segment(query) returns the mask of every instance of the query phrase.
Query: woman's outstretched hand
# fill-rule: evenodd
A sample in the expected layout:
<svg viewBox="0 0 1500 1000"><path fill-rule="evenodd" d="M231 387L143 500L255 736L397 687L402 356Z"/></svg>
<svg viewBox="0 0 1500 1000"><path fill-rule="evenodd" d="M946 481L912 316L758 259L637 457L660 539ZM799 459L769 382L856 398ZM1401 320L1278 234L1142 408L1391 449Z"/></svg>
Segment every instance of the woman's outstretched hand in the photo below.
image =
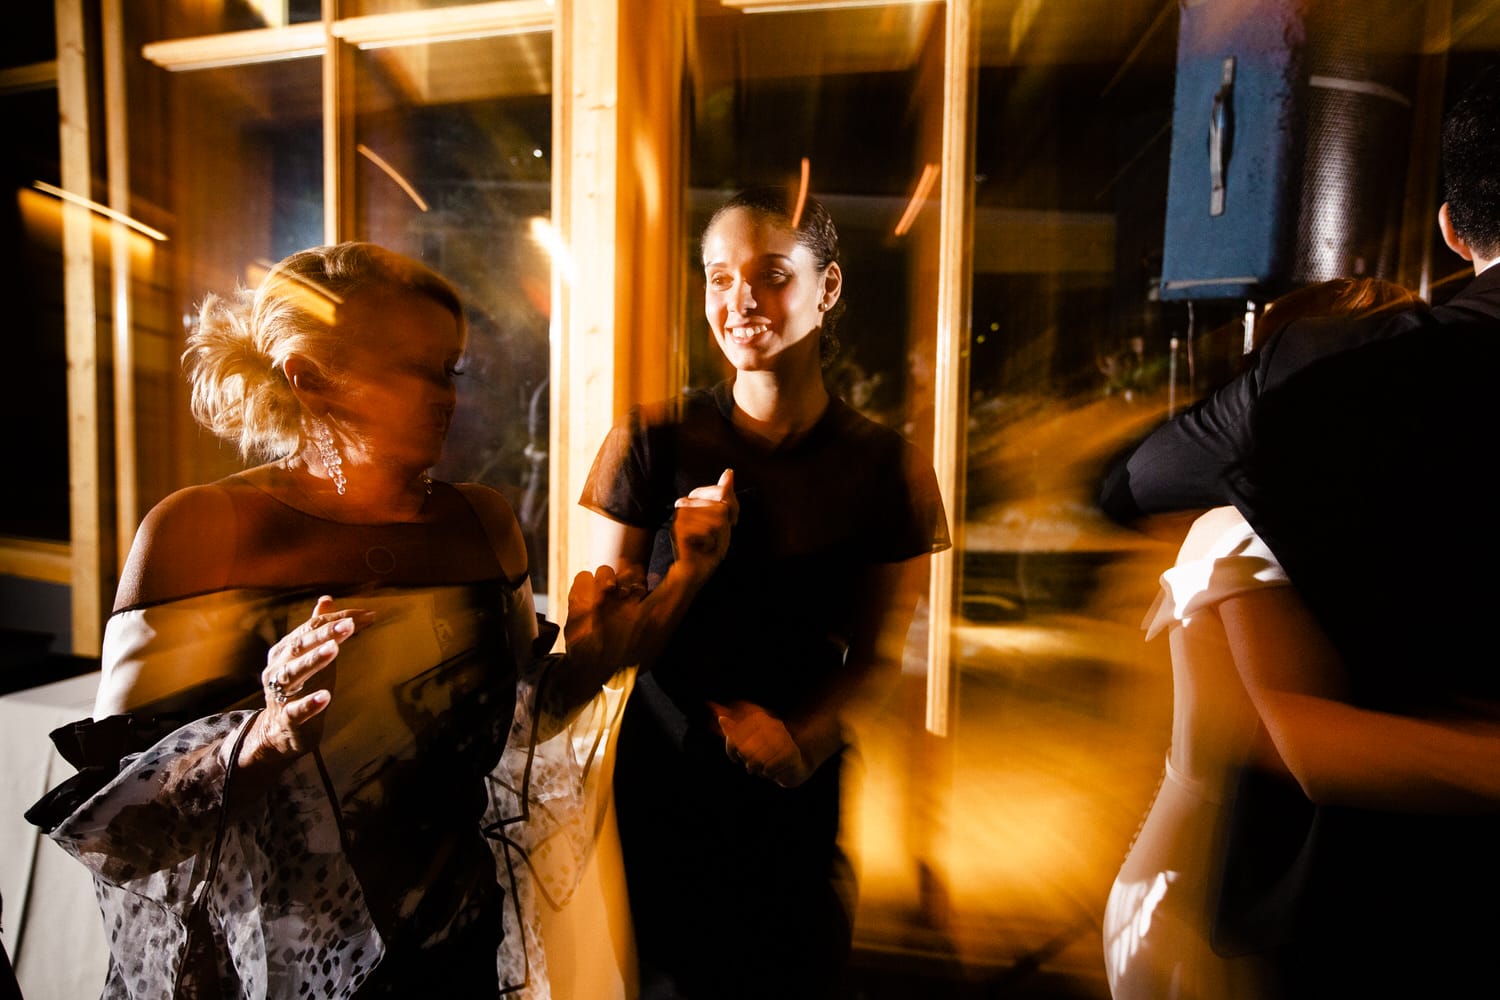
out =
<svg viewBox="0 0 1500 1000"><path fill-rule="evenodd" d="M315 746L322 731L321 715L331 701L335 673L331 668L343 642L374 620L373 612L357 609L336 610L331 596L320 596L309 619L272 646L261 676L266 708L256 716L241 748L238 763L240 767L294 759ZM307 690L315 679L318 687Z"/></svg>
<svg viewBox="0 0 1500 1000"><path fill-rule="evenodd" d="M617 574L610 565L601 565L593 572L584 571L576 574L568 595L568 610L564 631L570 688L577 688L565 698L570 705L579 697L586 698L619 669L636 663L646 607L644 577L639 568L629 567Z"/></svg>

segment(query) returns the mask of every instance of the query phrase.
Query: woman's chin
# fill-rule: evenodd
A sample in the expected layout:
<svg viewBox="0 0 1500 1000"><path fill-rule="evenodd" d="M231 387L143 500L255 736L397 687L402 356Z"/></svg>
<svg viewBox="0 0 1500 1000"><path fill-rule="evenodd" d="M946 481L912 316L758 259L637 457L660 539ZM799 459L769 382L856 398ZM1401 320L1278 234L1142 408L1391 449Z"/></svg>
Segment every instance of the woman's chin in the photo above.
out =
<svg viewBox="0 0 1500 1000"><path fill-rule="evenodd" d="M442 458L442 448L414 448L408 453L392 457L387 467L393 472L399 469L403 473L409 473L409 478L416 479L429 470L438 465Z"/></svg>
<svg viewBox="0 0 1500 1000"><path fill-rule="evenodd" d="M771 368L774 357L754 344L742 345L729 342L721 343L721 349L727 361L738 371L743 372L762 371Z"/></svg>

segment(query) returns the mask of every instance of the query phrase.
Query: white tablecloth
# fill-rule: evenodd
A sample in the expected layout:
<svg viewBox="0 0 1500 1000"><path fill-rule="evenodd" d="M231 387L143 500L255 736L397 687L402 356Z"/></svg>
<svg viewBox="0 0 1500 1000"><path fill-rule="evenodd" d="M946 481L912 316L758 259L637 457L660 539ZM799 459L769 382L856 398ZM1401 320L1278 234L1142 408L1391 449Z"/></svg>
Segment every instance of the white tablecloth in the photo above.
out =
<svg viewBox="0 0 1500 1000"><path fill-rule="evenodd" d="M107 973L108 953L100 913L87 870L23 818L24 811L47 791L75 772L56 752L47 736L55 727L89 716L100 675L96 672L0 697L0 896L3 900L3 940L26 1000L86 1000L99 997Z"/></svg>

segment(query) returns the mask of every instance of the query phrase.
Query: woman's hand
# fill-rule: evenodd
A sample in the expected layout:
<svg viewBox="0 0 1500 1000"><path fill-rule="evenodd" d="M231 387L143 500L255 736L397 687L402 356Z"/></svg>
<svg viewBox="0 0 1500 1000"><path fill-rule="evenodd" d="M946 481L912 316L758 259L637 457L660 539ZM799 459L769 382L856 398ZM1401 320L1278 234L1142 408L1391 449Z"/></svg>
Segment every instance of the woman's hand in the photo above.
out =
<svg viewBox="0 0 1500 1000"><path fill-rule="evenodd" d="M321 715L330 702L335 672L329 668L337 656L343 642L374 620L373 612L357 609L335 610L332 597L320 596L309 619L277 642L268 653L267 664L261 675L266 708L256 716L241 748L238 763L241 768L272 762L289 762L315 746L321 733ZM309 692L305 689L315 678L321 686Z"/></svg>
<svg viewBox="0 0 1500 1000"><path fill-rule="evenodd" d="M733 469L725 469L715 485L694 488L688 495L677 500L672 525L672 537L677 560L696 577L705 578L712 573L727 554L732 528L738 521L739 505L734 488Z"/></svg>
<svg viewBox="0 0 1500 1000"><path fill-rule="evenodd" d="M741 701L728 706L710 702L724 736L727 756L744 766L748 774L764 777L782 787L790 788L803 784L816 769L816 764L798 744L784 722L760 706Z"/></svg>
<svg viewBox="0 0 1500 1000"><path fill-rule="evenodd" d="M569 678L578 682L580 692L589 695L618 670L636 662L643 617L644 576L637 567L628 567L618 574L608 565L602 565L595 571L577 573L568 596L568 611L564 629Z"/></svg>

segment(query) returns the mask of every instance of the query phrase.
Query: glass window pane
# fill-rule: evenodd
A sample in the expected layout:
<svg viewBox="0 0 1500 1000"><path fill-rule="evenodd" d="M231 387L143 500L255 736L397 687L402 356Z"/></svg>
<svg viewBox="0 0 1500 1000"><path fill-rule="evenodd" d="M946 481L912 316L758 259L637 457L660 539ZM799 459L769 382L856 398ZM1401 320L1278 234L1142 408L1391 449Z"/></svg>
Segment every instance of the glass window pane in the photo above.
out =
<svg viewBox="0 0 1500 1000"><path fill-rule="evenodd" d="M0 67L9 68L44 62L56 58L56 26L54 5L49 3L29 4L8 12L7 29L0 41Z"/></svg>
<svg viewBox="0 0 1500 1000"><path fill-rule="evenodd" d="M422 260L456 284L466 301L469 341L459 388L459 405L443 460L433 474L448 480L485 482L508 496L527 536L534 588L546 593L548 396L551 265L535 233L551 212L551 33L539 32L444 44L379 47L356 55L357 112L354 162L355 234Z"/></svg>
<svg viewBox="0 0 1500 1000"><path fill-rule="evenodd" d="M1167 545L1129 537L1104 525L1093 503L1099 465L1132 429L1129 413L1160 412L1165 369L1156 346L1165 329L1149 278L1159 267L1175 48L1175 5L1131 0L1115 4L1023 4L1008 17L981 21L975 93L973 248L969 263L971 288L961 590L954 633L961 765L954 777L955 795L982 806L954 815L955 860L985 893L974 902L974 918L997 929L996 942L1014 958L1052 948L1044 971L1102 984L1100 921L1107 892L1160 774L1171 712L1170 678L1161 642L1148 646L1139 628Z"/></svg>
<svg viewBox="0 0 1500 1000"><path fill-rule="evenodd" d="M267 268L289 253L324 242L323 138L321 60L311 58L170 73L140 57L145 22L129 20L130 165L131 215L167 234L167 241L153 243L151 256L132 256L132 320L135 342L136 427L140 514L172 490L191 483L210 481L244 466L236 450L198 429L189 415L187 386L178 363L186 335L204 295L256 284Z"/></svg>
<svg viewBox="0 0 1500 1000"><path fill-rule="evenodd" d="M1243 348L1245 313L1282 289L1329 275L1291 269L1249 295L1169 294L1163 270L1173 251L1189 260L1209 259L1220 246L1182 238L1175 222L1185 213L1208 219L1209 120L1224 64L1218 59L1203 107L1181 99L1180 24L1214 5L1126 0L1115 4L1021 3L979 23L969 384L961 596L953 650L960 675L955 793L967 806L952 816L954 853L970 883L986 887L976 912L998 928L994 940L1013 953L1055 947L1049 965L1099 982L1106 946L1098 931L1110 888L1163 775L1163 757L1186 730L1173 725L1173 678L1166 640L1147 643L1140 626L1189 522L1166 527L1156 536L1107 523L1094 504L1101 472L1120 449L1236 372ZM1376 253L1347 255L1339 263L1347 276L1379 273L1394 256L1403 204L1428 234L1437 203L1399 180L1413 153L1404 130L1384 131L1370 118L1298 141L1296 169L1263 172L1268 199L1251 223L1265 223L1290 204L1281 253L1290 261L1309 243L1339 243L1372 221ZM1343 77L1386 83L1385 68L1411 58L1421 42L1423 5L1393 4L1262 4L1251 17L1218 16L1206 48L1233 51L1235 32L1264 25L1272 7L1298 21L1253 55L1268 62L1292 39L1300 72L1336 51L1350 58L1324 92L1352 101ZM1289 103L1238 104L1230 164L1255 162L1254 119L1274 117L1290 136L1314 119L1314 97L1299 92ZM1451 6L1456 48L1432 63L1459 81L1471 46L1494 56L1494 17L1466 1ZM1341 156L1358 165L1348 201L1322 202L1310 179ZM1205 198L1191 206L1169 204L1169 182L1183 162L1182 150L1203 179ZM1218 237L1221 246L1248 246L1257 234L1231 230ZM1439 254L1432 263L1434 278L1462 264ZM1384 103L1410 117L1421 102L1404 98ZM1398 180L1384 187L1376 169L1393 163ZM1313 230L1311 215L1321 215L1343 231ZM1386 92L1415 95L1406 83Z"/></svg>
<svg viewBox="0 0 1500 1000"><path fill-rule="evenodd" d="M7 448L18 468L26 470L27 488L6 490L0 502L0 534L63 541L70 537L68 420L61 227L63 203L34 187L39 181L55 189L60 183L57 90L49 86L0 96L0 116L6 121L11 150L3 159L5 200L0 215L0 272L4 299L13 310L6 355L14 371L26 374L0 395L0 422L13 430Z"/></svg>
<svg viewBox="0 0 1500 1000"><path fill-rule="evenodd" d="M218 3L203 3L196 0L169 0L165 3L148 5L157 9L153 12L131 11L132 16L143 16L155 19L155 26L145 40L150 41L171 38L182 38L285 26L320 21L322 0L230 0Z"/></svg>

